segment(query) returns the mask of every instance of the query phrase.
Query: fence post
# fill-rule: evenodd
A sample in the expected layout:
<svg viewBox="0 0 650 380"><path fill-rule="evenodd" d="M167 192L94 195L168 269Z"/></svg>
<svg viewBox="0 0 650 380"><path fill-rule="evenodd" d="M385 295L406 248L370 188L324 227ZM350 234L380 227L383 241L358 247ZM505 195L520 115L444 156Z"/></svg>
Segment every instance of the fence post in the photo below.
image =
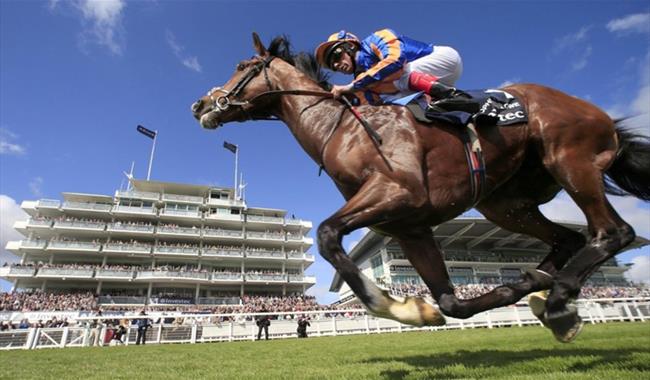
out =
<svg viewBox="0 0 650 380"><path fill-rule="evenodd" d="M638 306L638 305L635 300L632 300L632 303L637 312L638 315L640 320L643 321L645 321L645 318L642 312Z"/></svg>
<svg viewBox="0 0 650 380"><path fill-rule="evenodd" d="M232 320L230 320L229 328L229 332L228 341L231 342L234 340L234 321Z"/></svg>
<svg viewBox="0 0 650 380"><path fill-rule="evenodd" d="M485 312L486 314L486 318L487 326L489 329L493 329L492 322L490 315L490 311L489 310Z"/></svg>
<svg viewBox="0 0 650 380"><path fill-rule="evenodd" d="M34 349L35 349L38 344L38 340L41 332L41 328L36 328L35 330L34 337L32 341L31 348Z"/></svg>
<svg viewBox="0 0 650 380"><path fill-rule="evenodd" d="M192 326L191 333L191 343L196 343L197 328L197 324L195 322Z"/></svg>
<svg viewBox="0 0 650 380"><path fill-rule="evenodd" d="M333 333L334 336L338 336L336 318L335 316L332 316Z"/></svg>
<svg viewBox="0 0 650 380"><path fill-rule="evenodd" d="M67 344L67 338L69 333L69 329L67 326L63 328L63 331L60 345L61 345L62 348L65 348Z"/></svg>
<svg viewBox="0 0 650 380"><path fill-rule="evenodd" d="M156 343L160 344L161 343L161 339L163 326L162 320L161 322L158 329Z"/></svg>
<svg viewBox="0 0 650 380"><path fill-rule="evenodd" d="M595 324L595 321L592 314L590 309L591 307L591 302L586 302L582 305L584 305L584 309L588 315L589 317L589 321L591 324ZM579 311L579 306L578 309Z"/></svg>
<svg viewBox="0 0 650 380"><path fill-rule="evenodd" d="M132 330L131 326L129 325L127 325L126 333L125 344L127 347L129 344L129 340L130 334Z"/></svg>
<svg viewBox="0 0 650 380"><path fill-rule="evenodd" d="M29 332L25 345L24 345L23 349L32 349L33 342L35 337L36 329L37 328L31 328L30 327Z"/></svg>
<svg viewBox="0 0 650 380"><path fill-rule="evenodd" d="M604 313L603 309L600 303L596 302L595 304L596 306L597 311L598 309L598 314L600 315L602 323L606 323L607 321L607 320Z"/></svg>
<svg viewBox="0 0 650 380"><path fill-rule="evenodd" d="M366 334L369 335L370 333L369 321L369 317L367 313L365 315L365 320Z"/></svg>
<svg viewBox="0 0 650 380"><path fill-rule="evenodd" d="M521 320L519 310L517 306L518 305L513 305L513 308L516 321L518 326L521 327L523 326L523 324Z"/></svg>
<svg viewBox="0 0 650 380"><path fill-rule="evenodd" d="M623 302L623 309L625 312L627 318L628 316L630 322L635 320L635 318L631 312L627 303L628 302Z"/></svg>

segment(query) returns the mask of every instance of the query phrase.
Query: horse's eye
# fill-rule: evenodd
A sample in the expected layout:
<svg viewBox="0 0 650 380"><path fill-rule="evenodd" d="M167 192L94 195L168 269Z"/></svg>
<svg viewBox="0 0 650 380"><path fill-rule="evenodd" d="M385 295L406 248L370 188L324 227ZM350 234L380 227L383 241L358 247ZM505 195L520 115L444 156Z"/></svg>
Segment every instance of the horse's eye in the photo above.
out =
<svg viewBox="0 0 650 380"><path fill-rule="evenodd" d="M245 64L241 63L237 65L237 70L240 71L244 70L245 66Z"/></svg>

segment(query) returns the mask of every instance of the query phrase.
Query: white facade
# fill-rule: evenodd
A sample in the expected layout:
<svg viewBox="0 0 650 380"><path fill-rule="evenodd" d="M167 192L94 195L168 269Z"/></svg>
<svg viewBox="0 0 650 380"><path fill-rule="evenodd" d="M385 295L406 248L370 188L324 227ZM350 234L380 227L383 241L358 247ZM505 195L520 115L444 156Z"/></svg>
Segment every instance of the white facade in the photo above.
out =
<svg viewBox="0 0 650 380"><path fill-rule="evenodd" d="M26 237L22 241L10 241L5 248L20 257L20 265L0 268L0 277L12 282L15 289L41 289L45 291L92 291L99 296L99 303L122 304L225 304L238 303L238 297L245 294L266 294L279 295L302 294L315 283L315 278L306 274L306 270L315 260L308 252L314 241L306 235L313 226L310 221L287 217L285 210L248 207L244 201L235 198L233 189L150 181L131 180L130 190L116 191L114 196L72 193L63 193L63 201L53 200L24 201L20 207L30 215L29 220L16 222L14 227Z"/></svg>

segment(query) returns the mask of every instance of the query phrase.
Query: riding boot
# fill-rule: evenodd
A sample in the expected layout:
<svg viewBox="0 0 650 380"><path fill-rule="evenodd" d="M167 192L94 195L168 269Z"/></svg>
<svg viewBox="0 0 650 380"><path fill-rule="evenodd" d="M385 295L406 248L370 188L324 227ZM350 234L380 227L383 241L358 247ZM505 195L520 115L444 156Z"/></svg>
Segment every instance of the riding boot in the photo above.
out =
<svg viewBox="0 0 650 380"><path fill-rule="evenodd" d="M417 72L410 72L408 82L409 89L416 91L421 91L425 92L432 97L432 102L428 107L427 112L432 112L437 113L451 111L463 111L471 113L475 113L479 111L480 107L478 103L472 99L468 94L455 88L439 82L439 78L433 75Z"/></svg>
<svg viewBox="0 0 650 380"><path fill-rule="evenodd" d="M432 103L427 107L427 112L438 112L461 111L473 114L478 112L480 109L480 104L473 99L466 93L453 87L447 86L439 82L435 82L431 87L428 94L432 97Z"/></svg>

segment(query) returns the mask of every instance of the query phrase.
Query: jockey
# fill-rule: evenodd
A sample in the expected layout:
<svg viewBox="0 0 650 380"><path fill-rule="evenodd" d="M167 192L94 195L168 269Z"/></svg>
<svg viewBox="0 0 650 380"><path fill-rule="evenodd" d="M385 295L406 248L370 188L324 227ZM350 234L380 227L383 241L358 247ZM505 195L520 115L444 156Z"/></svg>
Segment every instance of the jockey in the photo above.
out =
<svg viewBox="0 0 650 380"><path fill-rule="evenodd" d="M433 101L447 100L439 103L450 102L459 106L465 103L473 103L466 94L453 87L462 72L462 60L457 51L450 47L423 43L397 34L388 28L374 33L363 40L359 40L356 36L343 30L330 36L326 42L320 44L315 51L316 58L322 67L348 74L354 74L355 79L347 85L334 85L331 91L335 98L347 93L362 91L370 104L382 103L377 98L377 94L395 94L405 96L418 91L422 91L431 96Z"/></svg>

